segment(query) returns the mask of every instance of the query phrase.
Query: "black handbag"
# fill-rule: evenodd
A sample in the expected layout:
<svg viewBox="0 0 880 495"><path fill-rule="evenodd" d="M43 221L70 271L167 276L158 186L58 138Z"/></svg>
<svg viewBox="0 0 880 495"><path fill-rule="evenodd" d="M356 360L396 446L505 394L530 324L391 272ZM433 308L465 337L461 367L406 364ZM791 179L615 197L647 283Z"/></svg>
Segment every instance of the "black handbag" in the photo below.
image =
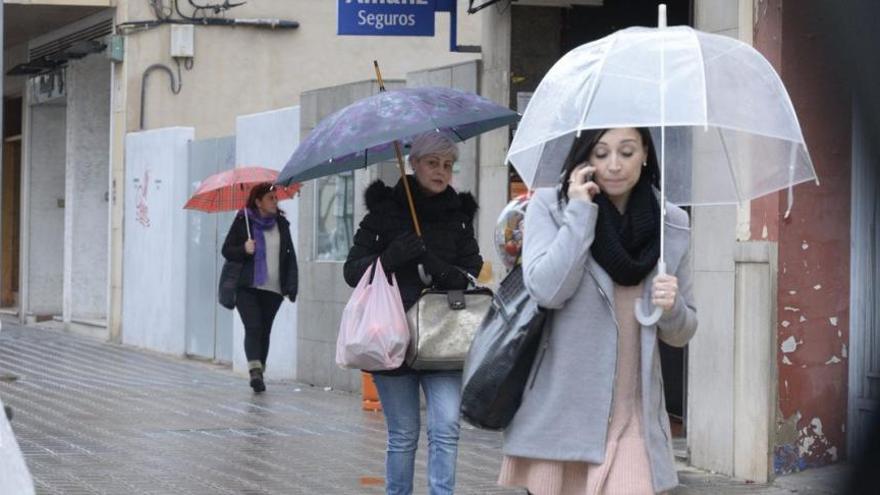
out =
<svg viewBox="0 0 880 495"><path fill-rule="evenodd" d="M529 295L524 285L521 265L517 266L502 281L494 296L490 309L477 331L464 365L461 405L461 413L466 421L476 427L491 430L502 430L510 423L519 407L540 343L549 312L539 306Z"/></svg>
<svg viewBox="0 0 880 495"><path fill-rule="evenodd" d="M234 309L236 302L236 295L243 267L243 263L235 261L226 260L222 268L219 280L218 295L218 301L221 306L228 309Z"/></svg>

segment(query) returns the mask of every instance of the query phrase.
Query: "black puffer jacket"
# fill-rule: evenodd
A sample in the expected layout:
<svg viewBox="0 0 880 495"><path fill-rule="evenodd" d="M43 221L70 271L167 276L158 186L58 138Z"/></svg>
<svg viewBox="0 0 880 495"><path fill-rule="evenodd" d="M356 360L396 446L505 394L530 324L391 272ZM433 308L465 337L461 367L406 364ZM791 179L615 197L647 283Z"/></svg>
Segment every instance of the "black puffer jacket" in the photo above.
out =
<svg viewBox="0 0 880 495"><path fill-rule="evenodd" d="M249 287L253 286L254 268L253 255L247 254L244 247L245 243L248 239L247 227L243 214L240 212L233 221L222 248L222 253L225 259L244 263L238 283L238 287ZM282 295L288 297L291 302L296 300L298 289L298 269L295 251L290 232L289 221L280 213L277 217L277 225L280 235L280 257L279 278ZM251 231L255 228L252 224Z"/></svg>
<svg viewBox="0 0 880 495"><path fill-rule="evenodd" d="M470 193L458 193L450 186L443 193L433 196L426 196L422 194L414 179L408 175L428 257L433 256L433 286L440 289L465 289L468 285L468 279L453 267L458 267L474 276L478 275L483 263L473 228L473 220L478 205ZM402 181L393 188L387 186L380 180L370 185L365 192L365 197L368 213L361 222L344 267L345 281L354 288L375 259L383 253L391 241L403 234L415 232ZM418 259L404 265L395 272L404 307L407 311L418 299L425 286L418 274Z"/></svg>

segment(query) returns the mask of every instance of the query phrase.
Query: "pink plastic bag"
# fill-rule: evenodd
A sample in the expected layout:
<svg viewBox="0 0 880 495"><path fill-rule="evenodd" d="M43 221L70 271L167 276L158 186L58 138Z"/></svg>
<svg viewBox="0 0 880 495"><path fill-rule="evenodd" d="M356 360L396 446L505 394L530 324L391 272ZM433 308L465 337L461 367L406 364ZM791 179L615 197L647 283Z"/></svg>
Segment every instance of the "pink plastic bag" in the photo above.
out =
<svg viewBox="0 0 880 495"><path fill-rule="evenodd" d="M375 264L375 276L371 277L374 268L366 270L345 307L342 317L336 347L336 364L341 367L372 371L396 369L403 363L409 342L409 328L395 277L390 285L378 258Z"/></svg>

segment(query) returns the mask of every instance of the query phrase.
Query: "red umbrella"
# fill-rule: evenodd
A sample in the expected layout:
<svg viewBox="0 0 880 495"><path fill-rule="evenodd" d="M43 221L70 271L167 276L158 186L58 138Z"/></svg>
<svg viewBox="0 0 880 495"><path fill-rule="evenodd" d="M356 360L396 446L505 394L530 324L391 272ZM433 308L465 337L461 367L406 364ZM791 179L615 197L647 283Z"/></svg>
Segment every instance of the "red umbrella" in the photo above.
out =
<svg viewBox="0 0 880 495"><path fill-rule="evenodd" d="M262 183L269 183L274 184L278 175L278 171L262 167L251 166L253 167L240 167L213 175L203 180L196 191L185 204L183 208L208 212L220 212L238 210L244 208L249 195L252 188ZM280 201L293 198L302 186L298 182L289 186L281 186L275 185L273 190Z"/></svg>

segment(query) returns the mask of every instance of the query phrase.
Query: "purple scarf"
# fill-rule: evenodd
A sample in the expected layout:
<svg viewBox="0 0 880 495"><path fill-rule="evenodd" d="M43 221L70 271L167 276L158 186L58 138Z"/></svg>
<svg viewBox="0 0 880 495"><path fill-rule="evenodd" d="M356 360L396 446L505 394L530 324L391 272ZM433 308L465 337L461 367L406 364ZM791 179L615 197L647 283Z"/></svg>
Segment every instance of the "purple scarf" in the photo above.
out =
<svg viewBox="0 0 880 495"><path fill-rule="evenodd" d="M265 284L268 278L268 269L266 255L266 245L264 231L270 230L274 228L276 224L277 216L263 217L257 212L247 208L246 210L252 229L253 238L255 242L254 265L254 275L253 286L257 287Z"/></svg>

